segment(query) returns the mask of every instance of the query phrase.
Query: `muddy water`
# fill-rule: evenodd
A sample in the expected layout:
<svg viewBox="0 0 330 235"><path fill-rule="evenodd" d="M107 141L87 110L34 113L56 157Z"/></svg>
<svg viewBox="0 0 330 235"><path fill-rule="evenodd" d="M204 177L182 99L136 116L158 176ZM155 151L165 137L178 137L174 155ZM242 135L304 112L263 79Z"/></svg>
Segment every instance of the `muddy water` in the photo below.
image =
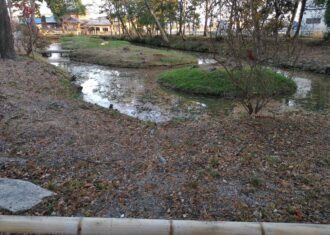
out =
<svg viewBox="0 0 330 235"><path fill-rule="evenodd" d="M160 87L155 78L160 71L155 69L129 69L113 68L89 64L73 62L66 58L62 58L57 54L53 54L49 59L49 63L61 67L77 77L77 83L83 87L82 94L84 100L101 106L107 108L111 106L115 109L122 113L145 121L160 122L165 122L173 119L192 118L198 118L204 115L212 115L222 113L230 113L235 105L232 101L222 99L195 97L181 95L164 89ZM322 76L309 73L297 73L292 77L298 86L297 92L292 96L280 99L278 111L302 108L313 111L326 112L330 111L330 80ZM199 58L198 64L211 64L216 62L204 55ZM49 49L61 49L60 44L52 44Z"/></svg>

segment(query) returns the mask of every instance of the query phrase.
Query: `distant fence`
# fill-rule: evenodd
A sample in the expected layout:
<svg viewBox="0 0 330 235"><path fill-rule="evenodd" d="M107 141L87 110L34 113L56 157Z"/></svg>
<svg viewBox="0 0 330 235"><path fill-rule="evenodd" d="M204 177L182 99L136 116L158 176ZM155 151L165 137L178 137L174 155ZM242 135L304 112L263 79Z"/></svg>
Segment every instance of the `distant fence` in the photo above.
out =
<svg viewBox="0 0 330 235"><path fill-rule="evenodd" d="M78 235L90 235L94 234L101 235L232 235L236 234L243 235L330 235L330 225L305 224L277 223L219 222L186 221L172 220L130 219L93 218L57 217L39 217L17 216L0 216L0 233L31 234L55 234Z"/></svg>

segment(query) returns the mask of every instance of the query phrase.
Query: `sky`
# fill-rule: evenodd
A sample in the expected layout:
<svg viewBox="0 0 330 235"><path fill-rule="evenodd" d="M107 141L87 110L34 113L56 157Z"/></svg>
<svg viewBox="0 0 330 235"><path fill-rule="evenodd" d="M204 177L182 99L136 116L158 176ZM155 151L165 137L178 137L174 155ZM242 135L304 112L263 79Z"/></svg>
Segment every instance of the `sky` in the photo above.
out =
<svg viewBox="0 0 330 235"><path fill-rule="evenodd" d="M97 18L99 15L100 17L99 11L99 7L102 3L102 0L82 0L82 2L85 6L86 5L87 10L91 18ZM46 2L43 2L40 8L40 11L41 15L50 16L53 14L47 6Z"/></svg>

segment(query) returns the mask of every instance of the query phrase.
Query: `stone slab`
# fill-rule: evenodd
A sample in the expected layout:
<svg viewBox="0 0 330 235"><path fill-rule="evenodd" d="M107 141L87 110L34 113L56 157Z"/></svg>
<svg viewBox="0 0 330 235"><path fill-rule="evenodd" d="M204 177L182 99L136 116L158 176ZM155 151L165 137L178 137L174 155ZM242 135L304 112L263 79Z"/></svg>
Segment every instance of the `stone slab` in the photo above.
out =
<svg viewBox="0 0 330 235"><path fill-rule="evenodd" d="M28 210L40 203L45 197L49 197L55 194L54 193L38 186L30 182L22 180L5 178L0 178L0 208L8 210L14 213Z"/></svg>

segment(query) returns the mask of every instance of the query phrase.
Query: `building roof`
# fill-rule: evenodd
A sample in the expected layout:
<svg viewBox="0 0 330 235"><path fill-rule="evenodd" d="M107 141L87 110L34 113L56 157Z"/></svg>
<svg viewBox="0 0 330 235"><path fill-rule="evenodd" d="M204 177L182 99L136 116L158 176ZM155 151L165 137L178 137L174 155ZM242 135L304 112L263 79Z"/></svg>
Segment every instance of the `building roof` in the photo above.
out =
<svg viewBox="0 0 330 235"><path fill-rule="evenodd" d="M91 27L96 26L110 26L111 24L109 20L104 17L100 17L97 19L91 19L84 23L83 26Z"/></svg>
<svg viewBox="0 0 330 235"><path fill-rule="evenodd" d="M65 17L63 18L63 22L68 23L76 24L80 22L79 19L75 18L71 16L67 17Z"/></svg>
<svg viewBox="0 0 330 235"><path fill-rule="evenodd" d="M57 22L54 16L49 16L51 17L45 17L46 19L46 23L49 24L57 24ZM41 24L42 22L42 18L35 18L35 23L37 24Z"/></svg>

